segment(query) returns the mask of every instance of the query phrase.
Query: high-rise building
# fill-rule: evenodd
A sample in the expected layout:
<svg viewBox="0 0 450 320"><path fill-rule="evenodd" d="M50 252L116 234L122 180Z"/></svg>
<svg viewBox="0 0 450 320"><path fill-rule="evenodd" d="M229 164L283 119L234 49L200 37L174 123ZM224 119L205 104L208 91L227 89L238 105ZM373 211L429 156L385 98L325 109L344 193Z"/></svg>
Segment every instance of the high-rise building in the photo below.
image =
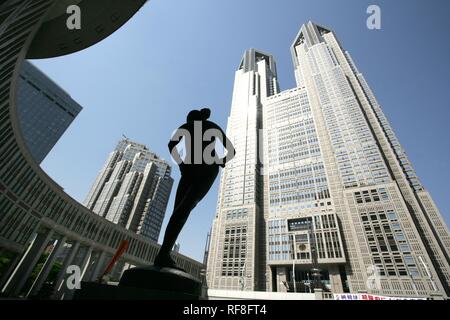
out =
<svg viewBox="0 0 450 320"><path fill-rule="evenodd" d="M171 168L168 163L150 151L145 145L123 139L118 144L116 148L110 155L104 167L100 172L84 203L87 207L99 215L130 230L147 237L154 241L158 240L159 235L173 183L171 176Z"/></svg>
<svg viewBox="0 0 450 320"><path fill-rule="evenodd" d="M222 172L217 214L212 230L211 241L208 258L208 287L213 288L239 288L243 286L248 290L255 290L260 288L258 281L261 277L259 265L265 265L265 257L260 254L264 251L264 209L263 176L261 170L261 160L258 155L261 150L259 132L262 127L262 109L264 101L267 97L277 94L279 90L276 75L276 67L272 55L259 51L251 49L246 52L236 73L230 117L228 122L227 133L237 152L235 157Z"/></svg>
<svg viewBox="0 0 450 320"><path fill-rule="evenodd" d="M120 28L145 4L147 0L95 1L76 1L83 12L99 12L95 19L85 19L80 30L66 29L67 9L60 0L23 1L19 0L1 0L0 5L0 199L0 291L2 297L29 297L46 299L50 293L54 299L72 299L75 289L64 285L69 275L68 268L75 266L83 270L80 281L96 281L106 267L123 240L128 240L129 247L118 263L132 265L151 264L158 252L158 244L99 216L72 198L39 167L26 145L19 119L17 97L21 71L25 58L34 59L52 58L80 51L104 39ZM203 264L180 254L174 253L174 260L196 279L202 279ZM53 249L44 261L44 252L50 245ZM28 281L33 273L37 274L33 282ZM59 271L54 273L55 265Z"/></svg>
<svg viewBox="0 0 450 320"><path fill-rule="evenodd" d="M83 108L75 101L61 88L40 70L28 61L24 61L21 69L17 95L18 103L17 111L21 128L25 142L35 161L40 164L64 133Z"/></svg>
<svg viewBox="0 0 450 320"><path fill-rule="evenodd" d="M307 292L312 288L320 287L335 293L362 292L395 296L418 296L449 295L450 273L449 259L450 241L449 231L429 193L425 190L363 76L330 29L309 22L301 28L291 48L297 85L294 89L279 92L274 60L271 55L253 49L247 50L236 74L232 103L227 132L237 151L236 159L228 164L222 174L217 211L213 224L207 269L208 287L213 288L244 290L291 291Z"/></svg>

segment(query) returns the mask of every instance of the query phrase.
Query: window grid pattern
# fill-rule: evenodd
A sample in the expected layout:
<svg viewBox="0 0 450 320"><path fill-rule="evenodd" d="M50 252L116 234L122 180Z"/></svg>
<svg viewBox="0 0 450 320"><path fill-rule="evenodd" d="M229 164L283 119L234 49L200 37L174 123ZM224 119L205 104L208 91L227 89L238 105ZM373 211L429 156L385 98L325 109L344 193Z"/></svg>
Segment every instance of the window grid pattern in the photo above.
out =
<svg viewBox="0 0 450 320"><path fill-rule="evenodd" d="M233 227L227 227L225 230L224 244L222 266L222 276L241 276L246 273L244 269L246 257L247 243L247 227L243 226L235 226Z"/></svg>

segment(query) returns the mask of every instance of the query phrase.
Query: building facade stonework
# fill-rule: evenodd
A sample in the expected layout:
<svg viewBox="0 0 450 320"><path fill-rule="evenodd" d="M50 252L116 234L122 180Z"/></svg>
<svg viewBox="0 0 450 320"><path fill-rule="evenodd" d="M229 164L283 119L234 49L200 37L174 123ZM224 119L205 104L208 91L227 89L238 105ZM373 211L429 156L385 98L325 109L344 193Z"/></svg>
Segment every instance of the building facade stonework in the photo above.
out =
<svg viewBox="0 0 450 320"><path fill-rule="evenodd" d="M237 151L236 159L227 165L222 174L217 211L213 224L207 266L208 288L217 289L308 292L320 285L323 289L334 293L361 292L391 296L448 296L450 280L449 252L450 240L448 228L430 195L422 185L375 97L347 51L341 45L331 29L309 22L302 26L291 47L297 87L280 93L274 59L270 54L253 49L246 52L235 77L232 105L227 132Z"/></svg>
<svg viewBox="0 0 450 320"><path fill-rule="evenodd" d="M173 184L170 165L148 149L145 145L134 142L128 139L122 139L108 158L104 167L99 173L86 198L84 204L94 212L106 219L157 242Z"/></svg>

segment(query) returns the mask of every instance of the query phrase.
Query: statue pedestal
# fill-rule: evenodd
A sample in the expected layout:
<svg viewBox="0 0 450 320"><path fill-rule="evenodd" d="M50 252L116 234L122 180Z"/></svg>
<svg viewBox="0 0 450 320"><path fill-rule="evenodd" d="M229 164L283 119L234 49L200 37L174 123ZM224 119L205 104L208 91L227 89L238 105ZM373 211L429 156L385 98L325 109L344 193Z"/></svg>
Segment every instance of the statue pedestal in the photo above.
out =
<svg viewBox="0 0 450 320"><path fill-rule="evenodd" d="M115 286L91 282L82 282L80 290L75 293L74 300L96 300L100 299L113 300L177 300L183 299L196 300L200 299L202 286L201 282L197 280L192 276L181 270L172 268L162 268L152 266L148 267L127 269L122 276L119 285Z"/></svg>

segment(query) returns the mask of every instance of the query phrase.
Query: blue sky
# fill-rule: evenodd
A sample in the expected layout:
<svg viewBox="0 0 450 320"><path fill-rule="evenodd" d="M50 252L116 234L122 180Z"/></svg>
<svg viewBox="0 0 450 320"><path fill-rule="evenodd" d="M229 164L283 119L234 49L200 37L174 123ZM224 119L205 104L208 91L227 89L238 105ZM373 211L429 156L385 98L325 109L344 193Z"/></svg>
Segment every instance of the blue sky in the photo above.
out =
<svg viewBox="0 0 450 320"><path fill-rule="evenodd" d="M173 0L151 0L133 19L111 36L97 45L75 54L48 60L33 61L85 108L42 164L43 168L75 199L82 201L107 157L123 134L134 140L145 144L163 158L168 159L167 143L173 130L183 123L187 112L193 108L208 106L213 110L212 119L225 128L230 107L234 74L245 49L253 47L272 53L277 62L279 80L282 90L295 87L293 68L289 48L301 25L309 20L325 25L334 30L344 47L349 51L377 97L424 185L430 191L448 224L450 220L450 202L448 190L450 154L448 146L450 111L448 92L450 88L450 19L446 18L450 11L450 0L421 1L308 0L232 0L222 1L200 0L187 1ZM215 213L219 178L211 191L193 212L180 236L181 252L196 259L202 260L206 237ZM371 4L379 4L382 14L382 30L369 30L366 26L366 9ZM161 235L172 212L175 184ZM179 178L178 169L174 168L174 178L177 184Z"/></svg>

